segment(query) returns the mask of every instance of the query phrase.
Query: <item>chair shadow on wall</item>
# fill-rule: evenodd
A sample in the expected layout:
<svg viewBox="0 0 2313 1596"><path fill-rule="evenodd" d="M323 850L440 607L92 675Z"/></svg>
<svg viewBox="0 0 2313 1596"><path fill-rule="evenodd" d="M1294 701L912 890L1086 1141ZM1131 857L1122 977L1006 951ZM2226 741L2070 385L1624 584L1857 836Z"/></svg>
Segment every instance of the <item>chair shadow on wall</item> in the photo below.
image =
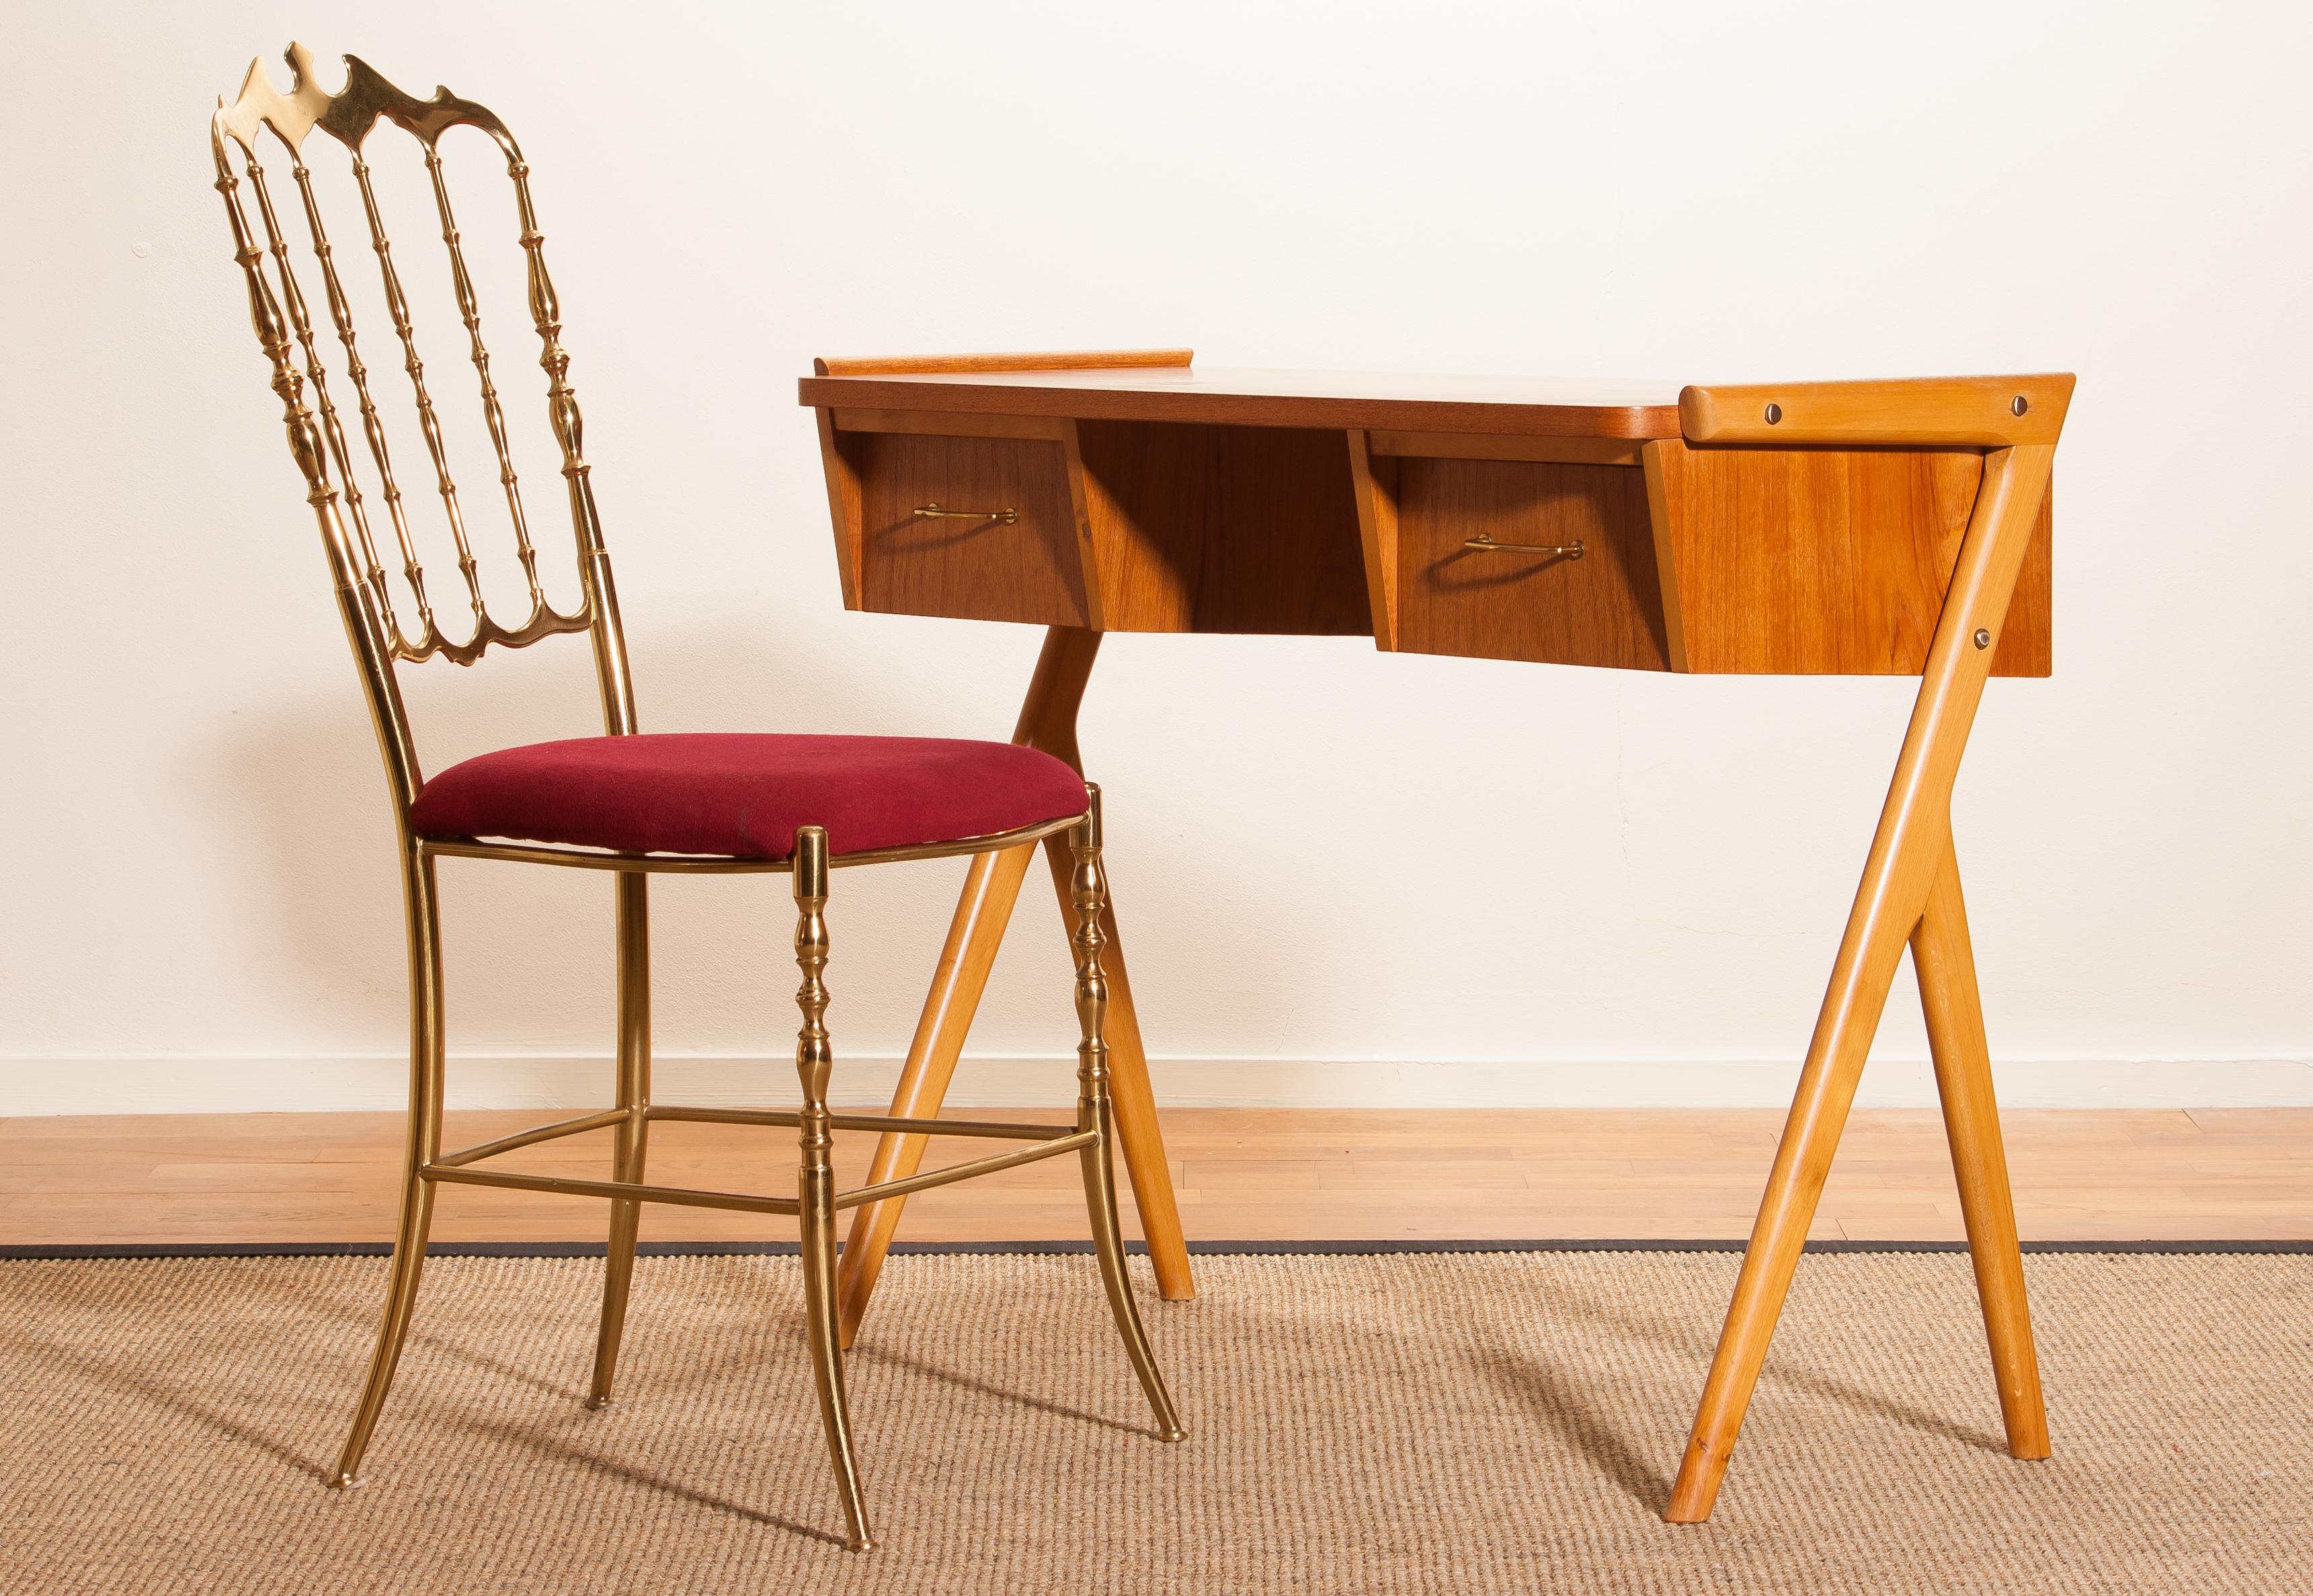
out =
<svg viewBox="0 0 2313 1596"><path fill-rule="evenodd" d="M374 742L349 664L332 657L301 691L238 718L210 756L209 802L235 841L251 920L273 926L285 990L304 995L303 1024L323 1036L357 1039L350 1049L391 1058L406 1046L406 952L390 810ZM638 641L636 678L646 731L873 732L1003 739L1008 733L1020 686L993 671L972 723L926 725L904 697L849 666L844 653L784 649L769 628L723 623ZM505 873L453 860L444 871L453 1061L460 1047L460 1021L502 1005L465 996L488 980L529 986L564 934L556 919L581 920L573 951L600 960L600 1050L609 1057L611 995L610 897L593 872ZM427 771L497 747L601 733L599 707L585 649L556 640L506 658L493 650L484 676L434 662L400 672ZM1245 881L1221 879L1207 855L1157 825L1135 835L1122 887L1128 940L1140 881L1190 903L1243 895ZM1288 999L1293 987L1280 938L1246 937L1236 962L1255 964L1245 989ZM852 965L864 984L888 979L918 984L894 998L911 1018L932 964L876 967L877 949L855 941ZM1024 890L1015 918L1064 966L1068 945L1044 894ZM951 889L905 872L895 884L922 899L928 947L945 932ZM783 890L749 922L765 939L770 974L783 954L787 925ZM762 1037L776 1050L793 1028L790 1010L765 1011ZM511 964L486 978L471 955L501 951ZM657 908L660 924L697 906L671 895ZM662 981L684 979L679 961L662 959ZM588 941L585 916L599 907L600 936ZM1161 1005L1146 1023L1159 1037L1165 1024Z"/></svg>

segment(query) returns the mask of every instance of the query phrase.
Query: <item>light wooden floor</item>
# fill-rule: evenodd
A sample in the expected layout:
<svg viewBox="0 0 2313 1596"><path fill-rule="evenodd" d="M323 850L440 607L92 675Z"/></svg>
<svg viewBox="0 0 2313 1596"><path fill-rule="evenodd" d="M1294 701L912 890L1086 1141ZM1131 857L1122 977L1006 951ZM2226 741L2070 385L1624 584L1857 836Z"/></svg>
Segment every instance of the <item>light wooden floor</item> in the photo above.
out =
<svg viewBox="0 0 2313 1596"><path fill-rule="evenodd" d="M1777 1110L1170 1110L1165 1119L1187 1233L1194 1241L1424 1239L1728 1239L1746 1236L1783 1116ZM0 1244L374 1241L390 1239L401 1141L398 1114L40 1118L0 1119ZM2313 1240L2313 1109L2010 1112L2005 1119L2021 1230L2027 1240ZM1820 1239L1951 1241L1963 1235L1939 1118L1930 1110L1858 1111L1851 1123L1813 1233ZM1081 1239L1086 1233L1074 1160L1058 1160L912 1198L902 1241ZM792 1132L675 1124L655 1130L649 1178L666 1184L791 1194L795 1160ZM600 1240L605 1221L600 1203L447 1186L439 1197L436 1241ZM645 1211L646 1241L788 1239L791 1221L656 1206ZM607 1131L509 1154L506 1167L606 1177ZM448 1144L465 1145L558 1115L494 1112L452 1114ZM857 1179L869 1138L846 1135L838 1152L842 1179ZM935 1158L969 1154L951 1142ZM982 1117L1047 1118L1029 1110Z"/></svg>

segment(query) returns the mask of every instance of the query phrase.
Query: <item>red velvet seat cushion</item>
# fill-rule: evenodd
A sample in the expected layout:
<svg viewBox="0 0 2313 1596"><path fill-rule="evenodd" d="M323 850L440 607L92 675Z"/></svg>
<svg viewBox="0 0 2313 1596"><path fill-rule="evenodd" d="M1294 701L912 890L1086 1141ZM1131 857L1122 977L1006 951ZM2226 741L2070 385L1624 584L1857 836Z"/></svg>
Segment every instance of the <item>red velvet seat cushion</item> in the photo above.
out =
<svg viewBox="0 0 2313 1596"><path fill-rule="evenodd" d="M1087 804L1082 781L1063 761L1033 749L987 741L893 737L728 733L670 733L576 739L507 749L464 761L427 780L411 811L412 823L422 836L495 837L636 852L663 852L781 860L791 856L798 827L821 825L835 855L966 839L1081 813Z"/></svg>

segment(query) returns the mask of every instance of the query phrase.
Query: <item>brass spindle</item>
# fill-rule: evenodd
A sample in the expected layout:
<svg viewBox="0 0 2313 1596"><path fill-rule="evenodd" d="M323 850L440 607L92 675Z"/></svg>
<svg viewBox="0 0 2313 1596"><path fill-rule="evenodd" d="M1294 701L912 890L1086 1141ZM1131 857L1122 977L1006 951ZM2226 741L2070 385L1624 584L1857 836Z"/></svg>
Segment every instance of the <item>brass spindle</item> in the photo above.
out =
<svg viewBox="0 0 2313 1596"><path fill-rule="evenodd" d="M514 186L521 226L520 241L527 259L527 287L529 306L541 346L540 364L549 379L550 419L564 460L562 473L576 487L589 478L591 469L583 455L583 419L574 390L567 381L569 356L560 341L561 323L558 299L543 258L544 235L538 226L528 180L530 169L518 154L510 157L509 174ZM601 552L603 546L589 494L576 525L582 557ZM574 496L574 513L582 508Z"/></svg>
<svg viewBox="0 0 2313 1596"><path fill-rule="evenodd" d="M234 260L243 270L252 324L271 368L271 386L281 401L287 439L321 534L352 645L362 668L391 781L405 803L417 785L416 756L378 616L356 601L363 590L360 568L324 463L324 444L312 413L303 403L302 381L290 356L290 338L282 311L262 270L263 251L254 241L231 168L222 108L212 133L216 189L224 199L234 243Z"/></svg>
<svg viewBox="0 0 2313 1596"><path fill-rule="evenodd" d="M271 386L282 401L284 420L293 456L307 485L307 502L319 509L332 505L335 497L323 460L323 444L311 411L304 406L302 381L290 357L290 338L280 306L262 271L263 250L255 242L221 141L215 150L218 178L215 186L224 197L234 239L234 261L243 268L253 328L271 367ZM340 531L336 540L340 574L350 577L357 567Z"/></svg>
<svg viewBox="0 0 2313 1596"><path fill-rule="evenodd" d="M437 477L437 484L475 618L474 642L478 645L486 640L490 627L478 577L478 566L465 533L456 488L449 469L438 417L425 382L423 360L418 354L408 305L393 261L370 176L370 166L356 146L352 170L357 180L374 249L378 259L388 311L405 354L405 370L411 381L421 426Z"/></svg>
<svg viewBox="0 0 2313 1596"><path fill-rule="evenodd" d="M796 829L791 878L797 914L794 947L802 978L796 998L802 1015L796 1056L803 1101L798 1119L801 1156L798 1198L807 1336L825 1434L847 1526L846 1545L854 1552L873 1547L855 1455L835 1301L834 1179L831 1154L831 1115L825 1101L832 1065L831 1044L824 1019L830 996L822 978L830 951L825 910L828 896L829 850L825 829L808 826Z"/></svg>
<svg viewBox="0 0 2313 1596"><path fill-rule="evenodd" d="M500 466L500 475L534 617L547 607L538 574L536 554L528 533L502 408L490 373L490 356L480 334L479 307L443 174L443 165L436 145L427 143L425 158L451 264L453 291L470 340L470 356L478 373L484 417Z"/></svg>
<svg viewBox="0 0 2313 1596"><path fill-rule="evenodd" d="M372 589L383 619L398 649L401 636L365 517L363 494L352 468L342 425L327 385L326 369L319 355L312 323L289 255L287 241L270 200L262 169L252 150L244 150L246 169L281 285L281 300L303 355L307 376L312 383L330 460L335 464L342 486L341 503L352 521L365 579ZM297 152L292 147L293 171L302 191L310 193L309 173Z"/></svg>
<svg viewBox="0 0 2313 1596"><path fill-rule="evenodd" d="M549 417L560 451L585 595L585 613L594 620L596 665L607 730L615 735L637 731L638 717L611 573L591 487L591 469L583 452L583 416L567 376L569 356L560 339L561 320L558 300L543 256L544 235L539 227L528 180L530 170L509 136L500 133L518 206L521 246L526 254L528 304L541 346L540 364L549 378Z"/></svg>
<svg viewBox="0 0 2313 1596"><path fill-rule="evenodd" d="M396 653L405 658L421 658L438 642L439 635L426 589L424 574L409 529L403 496L393 472L383 423L367 382L368 369L359 355L350 307L334 262L334 250L321 217L309 168L300 159L292 171L298 184L314 253L321 265L325 293L334 328L347 358L347 374L354 388L366 440L381 480L381 491L402 558L402 572L412 592L419 624L418 635L413 639L400 630L389 608L385 609ZM374 574L381 606L388 603L382 569Z"/></svg>
<svg viewBox="0 0 2313 1596"><path fill-rule="evenodd" d="M1074 866L1068 892L1077 927L1072 938L1076 969L1075 1003L1080 1024L1078 1130L1090 1139L1080 1152L1081 1171L1105 1293L1130 1361L1156 1417L1160 1439L1182 1441L1186 1435L1161 1375L1132 1294L1116 1206L1113 1168L1114 1120L1105 1024L1111 992L1101 958L1107 941L1104 922L1107 891L1102 860L1104 839L1101 794L1097 785L1086 784L1086 815L1069 838Z"/></svg>

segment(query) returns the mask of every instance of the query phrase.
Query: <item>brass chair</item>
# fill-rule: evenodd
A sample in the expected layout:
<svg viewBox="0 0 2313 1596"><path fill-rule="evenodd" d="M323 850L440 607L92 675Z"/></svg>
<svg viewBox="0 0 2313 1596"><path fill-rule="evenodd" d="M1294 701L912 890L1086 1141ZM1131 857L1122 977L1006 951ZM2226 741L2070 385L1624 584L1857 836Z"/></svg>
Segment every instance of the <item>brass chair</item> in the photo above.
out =
<svg viewBox="0 0 2313 1596"><path fill-rule="evenodd" d="M1107 1301L1164 1440L1183 1434L1152 1355L1127 1276L1113 1183L1100 911L1104 900L1099 794L1049 754L1007 744L913 739L640 733L615 594L581 443L581 422L522 153L494 113L442 90L420 102L350 56L340 92L321 89L308 49L293 44L286 94L254 63L235 101L213 118L213 155L250 303L380 743L399 836L408 927L412 1040L407 1160L386 1304L366 1382L330 1485L352 1485L391 1385L419 1284L435 1188L444 1182L603 1197L611 1203L602 1310L587 1405L609 1402L627 1305L641 1203L662 1202L798 1217L811 1362L850 1547L871 1546L848 1411L834 1286L836 1211L1071 1152L1078 1153ZM1073 843L1078 1101L1073 1128L831 1113L825 906L832 867L993 852L1065 831ZM451 1153L441 1150L445 1025L435 861L450 855L608 872L614 881L618 993L615 1107ZM651 873L790 873L797 914L799 1112L682 1108L651 1101L646 881ZM381 120L413 136L422 150L530 604L519 625L503 627L488 613L365 151ZM552 426L577 545L579 603L558 610L543 591L439 150L443 134L462 125L493 139L506 162ZM397 680L397 668L438 656L471 665L493 644L514 648L576 632L590 637L607 735L500 750L424 777ZM446 635L435 617L303 147L316 127L346 148L474 622L462 641ZM783 1198L671 1188L644 1182L649 1127L666 1120L799 1127L799 1195ZM372 513L258 152L264 128L285 148L375 484L400 557L414 627L400 619L372 536ZM834 1190L831 1131L839 1127L1025 1141L1023 1148L847 1192ZM496 1153L605 1127L616 1132L609 1180L551 1178L484 1167ZM232 164L236 148L256 206L258 241Z"/></svg>

